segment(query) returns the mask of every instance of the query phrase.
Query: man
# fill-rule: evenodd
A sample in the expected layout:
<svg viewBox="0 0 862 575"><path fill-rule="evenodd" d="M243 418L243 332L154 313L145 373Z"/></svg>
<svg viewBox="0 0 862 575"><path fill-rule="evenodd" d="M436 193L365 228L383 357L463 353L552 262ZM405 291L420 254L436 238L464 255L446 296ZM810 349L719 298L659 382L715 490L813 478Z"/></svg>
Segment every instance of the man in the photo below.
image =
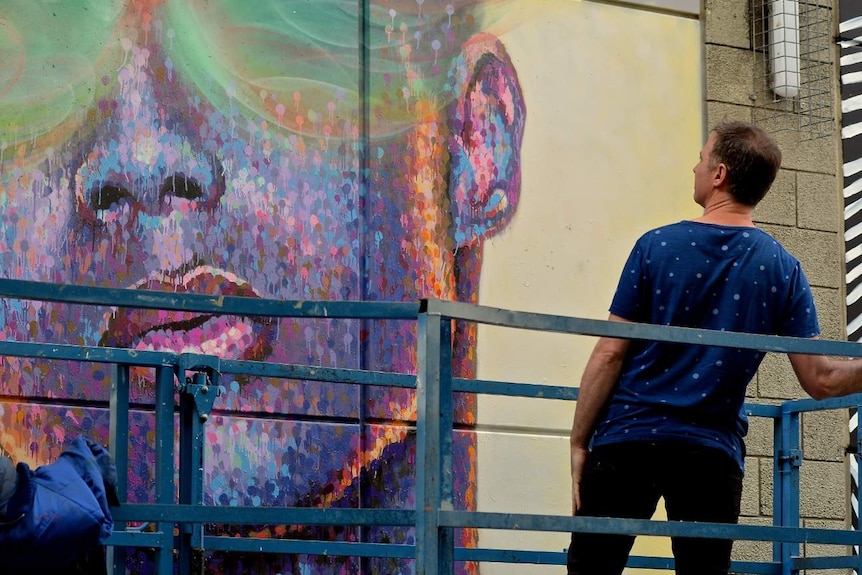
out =
<svg viewBox="0 0 862 575"><path fill-rule="evenodd" d="M357 3L207 0L150 0L58 3L17 0L4 3L0 17L0 79L0 266L3 276L73 284L286 299L415 301L425 297L476 301L484 240L503 229L518 207L520 180L519 154L525 111L517 76L501 43L482 32L486 3L461 0L438 4L399 0L372 7L368 27L359 26ZM210 421L205 490L208 501L225 505L411 506L414 395L405 390L236 378L225 373L223 392ZM303 321L156 313L3 301L0 319L4 338L217 354L221 357L404 372L415 372L415 326L409 322ZM0 381L0 435L9 453L36 464L55 459L71 425L105 441L109 383L105 367L6 361ZM133 413L131 500L146 501L152 492L152 417L143 410ZM475 498L475 441L468 429L456 437L455 460L459 505L470 506ZM470 377L475 369L475 328L460 328L456 335L457 374ZM134 373L132 396L138 405L152 403L152 374ZM344 562L326 559L285 566L284 571L342 572ZM475 423L475 400L464 396L457 402L457 421ZM381 529L368 540L406 541L411 534ZM369 62L361 70L359 30L365 28ZM404 570L375 564L368 572Z"/></svg>
<svg viewBox="0 0 862 575"><path fill-rule="evenodd" d="M598 341L584 371L571 434L572 507L574 515L651 518L660 497L664 497L669 520L737 523L740 507L747 422L743 409L745 389L765 354L752 350L603 338ZM772 138L761 129L744 122L722 121L712 130L694 169L694 201L704 209L701 217L652 230L639 238L624 268L610 308L610 320L813 338L820 333L811 291L799 262L771 237L754 226L751 213L770 188L780 166L781 152ZM790 354L790 360L803 389L815 399L862 391L862 360L840 361L821 356ZM568 575L620 574L624 567L635 537L574 533L568 555ZM672 544L677 574L726 574L729 570L732 541L674 537Z"/></svg>

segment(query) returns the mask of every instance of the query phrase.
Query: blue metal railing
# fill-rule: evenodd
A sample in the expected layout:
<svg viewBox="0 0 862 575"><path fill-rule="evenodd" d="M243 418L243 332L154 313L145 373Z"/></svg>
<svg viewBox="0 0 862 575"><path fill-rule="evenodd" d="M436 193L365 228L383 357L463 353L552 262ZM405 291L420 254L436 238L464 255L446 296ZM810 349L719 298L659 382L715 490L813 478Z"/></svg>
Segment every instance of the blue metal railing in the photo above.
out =
<svg viewBox="0 0 862 575"><path fill-rule="evenodd" d="M455 547L454 532L461 528L503 529L554 532L584 531L660 536L708 537L773 542L772 561L734 561L733 572L784 575L807 569L862 568L862 559L855 555L809 558L799 556L799 542L852 546L862 544L862 535L854 530L800 528L799 467L803 460L799 442L800 414L814 411L857 408L862 401L859 395L821 401L797 400L775 405L746 404L749 415L774 420L773 526L735 525L456 511L452 463L453 391L543 399L577 400L577 388L457 378L452 375L452 320L544 332L654 340L770 351L862 357L862 346L848 342L801 339L593 320L505 310L433 300L416 303L284 301L60 285L0 279L0 297L77 304L291 318L348 318L416 321L418 338L418 375L237 360L221 360L215 356L8 341L0 341L0 356L105 363L116 366L110 398L110 446L118 466L121 501L128 485L129 439L129 376L131 367L153 369L155 376L155 503L126 503L113 510L118 527L108 542L113 548L142 547L154 549L157 573L198 573L206 551L414 558L416 574L452 573L456 561L502 562L564 565L564 552ZM415 510L382 509L227 507L204 505L203 484L204 433L221 373L417 389ZM360 542L246 538L206 535L204 524L236 524L393 526L416 527L415 545ZM632 557L628 566L672 570L674 560L661 557ZM155 529L141 532L125 526L144 522ZM114 562L116 573L126 569L119 555ZM175 433L175 417L179 418L179 434Z"/></svg>

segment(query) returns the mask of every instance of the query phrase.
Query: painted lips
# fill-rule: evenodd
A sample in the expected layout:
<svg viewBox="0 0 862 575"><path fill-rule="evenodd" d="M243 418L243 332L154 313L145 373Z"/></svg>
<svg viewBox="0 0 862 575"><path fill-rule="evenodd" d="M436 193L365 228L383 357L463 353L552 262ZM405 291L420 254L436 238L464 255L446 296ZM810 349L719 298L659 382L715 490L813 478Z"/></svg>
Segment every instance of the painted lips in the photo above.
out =
<svg viewBox="0 0 862 575"><path fill-rule="evenodd" d="M107 327L100 341L101 346L161 351L186 352L208 354L230 359L261 359L269 354L275 325L271 318L222 315L205 313L123 308L118 308L106 315ZM228 272L207 266L200 266L182 275L158 274L142 280L130 287L134 289L179 293L198 293L223 296L260 297L250 284Z"/></svg>

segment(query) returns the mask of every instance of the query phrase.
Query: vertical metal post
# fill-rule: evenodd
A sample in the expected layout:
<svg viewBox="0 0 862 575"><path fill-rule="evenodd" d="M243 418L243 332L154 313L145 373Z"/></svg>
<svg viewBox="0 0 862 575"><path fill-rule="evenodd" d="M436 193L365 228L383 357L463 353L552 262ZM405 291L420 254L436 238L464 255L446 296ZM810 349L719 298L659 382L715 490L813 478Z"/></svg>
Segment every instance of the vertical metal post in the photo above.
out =
<svg viewBox="0 0 862 575"><path fill-rule="evenodd" d="M180 383L179 404L179 445L178 494L179 504L191 504L193 500L192 489L192 478L191 469L194 465L193 448L193 426L192 421L195 416L195 410L194 397L185 390L185 386L182 380L188 376L183 370L177 374L181 379ZM182 523L179 530L178 549L178 559L179 575L189 575L191 560L191 524Z"/></svg>
<svg viewBox="0 0 862 575"><path fill-rule="evenodd" d="M784 503L781 458L784 451L782 417L773 419L773 526L782 526L783 522L783 507ZM772 541L772 558L773 562L781 564L783 555L783 543L778 541Z"/></svg>
<svg viewBox="0 0 862 575"><path fill-rule="evenodd" d="M174 368L170 365L164 365L156 368L155 427L155 479L156 485L155 500L156 504L174 504L176 496L174 477L174 397L175 389ZM157 530L162 534L161 547L156 549L156 573L173 574L173 563L174 523L160 523Z"/></svg>
<svg viewBox="0 0 862 575"><path fill-rule="evenodd" d="M129 457L129 391L130 369L129 365L122 365L114 364L109 403L109 451L115 463L117 471L117 493L119 501L124 504L127 500ZM124 549L111 547L107 551L107 562L116 575L122 574L126 572ZM126 530L125 524L118 529Z"/></svg>
<svg viewBox="0 0 862 575"><path fill-rule="evenodd" d="M781 438L782 448L779 459L781 481L782 487L781 526L798 528L800 521L799 470L802 460L802 452L800 448L800 414L790 409L786 402L782 407L781 414ZM781 575L790 575L795 572L792 568L791 558L799 556L799 542L783 542L781 546Z"/></svg>
<svg viewBox="0 0 862 575"><path fill-rule="evenodd" d="M416 478L416 538L415 553L416 575L438 575L439 544L437 536L437 514L440 502L439 477L440 455L436 439L439 435L439 378L440 316L430 316L427 312L427 303L423 302L418 319L417 329L418 359L416 387L417 415Z"/></svg>
<svg viewBox="0 0 862 575"><path fill-rule="evenodd" d="M454 510L453 430L452 355L452 320L444 317L440 324L439 383L439 433L438 437L440 454L440 509L449 511ZM438 552L439 558L438 567L440 575L454 575L454 529L450 527L438 527L439 548Z"/></svg>
<svg viewBox="0 0 862 575"><path fill-rule="evenodd" d="M416 575L438 575L454 572L454 541L452 528L441 528L439 524L439 513L441 509L451 509L453 500L452 461L452 400L451 377L451 320L442 320L440 315L427 313L427 302L423 302L418 320L417 418L416 493Z"/></svg>
<svg viewBox="0 0 862 575"><path fill-rule="evenodd" d="M194 391L190 391L181 386L180 399L180 443L179 494L180 504L193 505L203 505L203 464L204 416L199 415ZM180 532L179 553L179 563L180 575L203 574L203 528L202 524L184 523ZM203 373L195 373L192 377L193 385L202 387L207 385L207 375ZM181 372L181 376L185 378L185 372Z"/></svg>

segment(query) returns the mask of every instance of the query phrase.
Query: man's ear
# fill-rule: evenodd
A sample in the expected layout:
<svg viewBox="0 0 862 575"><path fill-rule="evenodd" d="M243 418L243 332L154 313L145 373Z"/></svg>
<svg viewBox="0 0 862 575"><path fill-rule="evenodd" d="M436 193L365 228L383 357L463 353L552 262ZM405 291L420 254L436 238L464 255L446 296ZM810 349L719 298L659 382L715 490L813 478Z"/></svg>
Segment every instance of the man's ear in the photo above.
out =
<svg viewBox="0 0 862 575"><path fill-rule="evenodd" d="M716 169L714 177L713 186L719 188L729 183L728 180L728 171L727 166L723 163L719 163Z"/></svg>
<svg viewBox="0 0 862 575"><path fill-rule="evenodd" d="M491 34L478 34L467 41L453 68L451 78L454 99L448 110L451 169L449 180L449 190L456 247L474 245L505 227L514 215L520 195L520 153L526 112L519 82L515 70L503 45Z"/></svg>

